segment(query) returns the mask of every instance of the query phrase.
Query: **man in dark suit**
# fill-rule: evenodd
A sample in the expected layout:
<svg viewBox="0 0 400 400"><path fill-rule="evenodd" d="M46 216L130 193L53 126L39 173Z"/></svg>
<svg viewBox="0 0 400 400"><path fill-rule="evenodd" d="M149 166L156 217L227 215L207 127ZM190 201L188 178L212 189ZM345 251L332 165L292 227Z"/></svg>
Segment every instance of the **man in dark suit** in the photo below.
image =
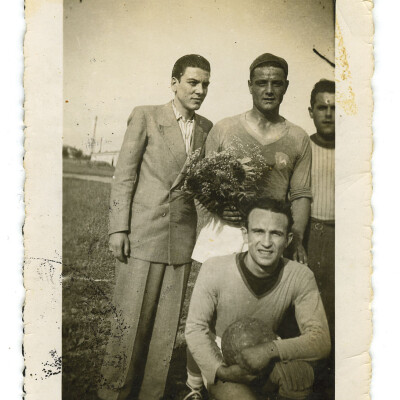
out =
<svg viewBox="0 0 400 400"><path fill-rule="evenodd" d="M102 369L102 384L98 392L100 398L106 400L122 400L132 395L142 400L160 399L163 395L191 264L191 254L195 243L197 216L193 201L186 198L180 189L183 179L188 154L204 145L208 133L212 126L211 122L195 113L200 107L207 94L210 74L210 63L200 55L187 55L180 58L173 67L171 86L175 95L173 101L165 105L136 107L131 114L112 184L110 207L110 248L117 260L112 321L112 330Z"/></svg>

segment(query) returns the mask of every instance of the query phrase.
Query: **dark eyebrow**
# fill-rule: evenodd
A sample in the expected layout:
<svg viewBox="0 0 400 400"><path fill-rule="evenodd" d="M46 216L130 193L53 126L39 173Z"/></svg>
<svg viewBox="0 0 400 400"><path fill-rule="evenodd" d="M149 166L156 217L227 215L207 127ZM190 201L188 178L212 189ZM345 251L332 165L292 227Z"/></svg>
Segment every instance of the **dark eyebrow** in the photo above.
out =
<svg viewBox="0 0 400 400"><path fill-rule="evenodd" d="M189 78L188 77L187 82L192 83L197 83L195 84L202 83L202 85L206 85L207 86L211 83L208 81L203 81L203 82L194 78Z"/></svg>
<svg viewBox="0 0 400 400"><path fill-rule="evenodd" d="M266 231L262 228L259 228L255 227L257 228L252 228L251 231L253 232L262 231Z"/></svg>
<svg viewBox="0 0 400 400"><path fill-rule="evenodd" d="M273 83L284 83L284 80L282 79L272 79L272 80L260 78L261 79L255 79L254 83L262 83L270 81Z"/></svg>

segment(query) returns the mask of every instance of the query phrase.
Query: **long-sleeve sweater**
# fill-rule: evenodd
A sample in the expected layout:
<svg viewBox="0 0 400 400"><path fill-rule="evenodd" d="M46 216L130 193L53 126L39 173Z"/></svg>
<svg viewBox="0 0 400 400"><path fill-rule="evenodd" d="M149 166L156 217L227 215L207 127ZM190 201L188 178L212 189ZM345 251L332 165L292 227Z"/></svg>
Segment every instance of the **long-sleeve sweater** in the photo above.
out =
<svg viewBox="0 0 400 400"><path fill-rule="evenodd" d="M244 317L249 316L263 320L276 332L286 311L292 304L295 308L295 315L301 333L298 337L274 341L278 349L279 355L282 361L299 359L304 360L316 360L326 357L330 350L330 336L324 309L313 273L308 267L293 261L286 261L275 286L260 298L256 297L249 289L240 272L235 255L228 255L209 259L202 266L195 285L190 304L185 333L188 346L208 384L214 383L217 369L223 364L222 354L215 341L216 336L221 337L227 327L232 323Z"/></svg>

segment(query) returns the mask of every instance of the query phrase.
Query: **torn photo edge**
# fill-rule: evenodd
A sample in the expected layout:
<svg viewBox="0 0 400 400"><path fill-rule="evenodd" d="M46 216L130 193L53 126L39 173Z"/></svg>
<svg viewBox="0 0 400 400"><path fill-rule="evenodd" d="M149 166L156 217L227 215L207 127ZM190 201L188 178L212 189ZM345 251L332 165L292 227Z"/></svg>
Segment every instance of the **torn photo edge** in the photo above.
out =
<svg viewBox="0 0 400 400"><path fill-rule="evenodd" d="M25 71L25 160L26 178L25 189L26 219L24 229L25 258L24 267L24 281L26 292L24 314L25 390L29 400L61 399L62 344L61 339L62 235L62 192L63 44L63 3L59 0L31 0L26 2ZM336 399L368 399L371 368L369 352L372 332L370 303L372 298L371 283L371 235L372 211L370 205L371 192L372 114L373 106L370 80L373 72L373 40L372 1L342 0L336 2L336 87L337 104L336 201Z"/></svg>

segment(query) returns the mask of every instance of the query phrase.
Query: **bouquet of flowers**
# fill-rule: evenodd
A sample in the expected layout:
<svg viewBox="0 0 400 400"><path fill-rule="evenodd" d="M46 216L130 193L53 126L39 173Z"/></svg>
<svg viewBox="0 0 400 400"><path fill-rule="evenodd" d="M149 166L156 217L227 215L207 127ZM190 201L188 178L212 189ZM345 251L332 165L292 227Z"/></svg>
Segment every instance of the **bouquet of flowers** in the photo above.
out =
<svg viewBox="0 0 400 400"><path fill-rule="evenodd" d="M221 217L225 209L235 209L242 213L249 201L258 196L265 185L265 180L267 175L272 168L266 161L257 146L245 145L238 139L234 138L231 145L221 152L214 152L206 158L201 158L200 149L191 154L188 162L188 166L182 190L196 200L209 211L216 214Z"/></svg>

